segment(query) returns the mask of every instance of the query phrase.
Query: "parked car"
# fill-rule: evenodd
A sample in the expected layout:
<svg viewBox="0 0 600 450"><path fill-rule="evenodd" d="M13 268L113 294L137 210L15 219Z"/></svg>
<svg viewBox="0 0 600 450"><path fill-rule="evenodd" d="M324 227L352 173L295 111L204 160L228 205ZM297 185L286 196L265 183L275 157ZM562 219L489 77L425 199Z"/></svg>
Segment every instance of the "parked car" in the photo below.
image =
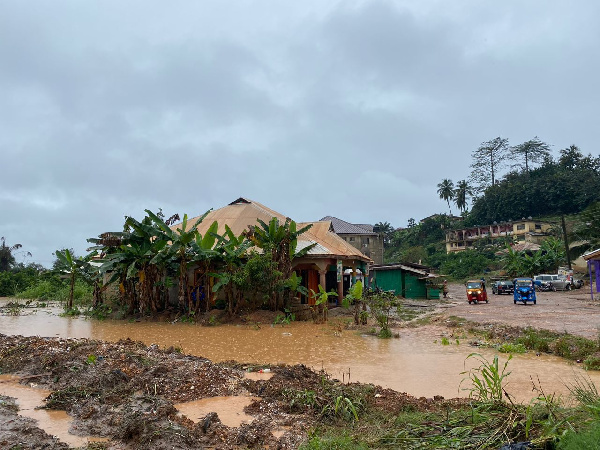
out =
<svg viewBox="0 0 600 450"><path fill-rule="evenodd" d="M499 281L493 282L492 289L493 294L512 294L514 290L514 286L513 281L506 280L503 280Z"/></svg>
<svg viewBox="0 0 600 450"><path fill-rule="evenodd" d="M529 278L518 278L514 280L514 293L513 291L514 304L517 304L518 301L526 305L530 301L536 304L536 291L535 287L536 285L533 279Z"/></svg>
<svg viewBox="0 0 600 450"><path fill-rule="evenodd" d="M536 285L540 286L542 289L548 287L551 289L544 289L545 290L571 290L574 286L573 282L564 275L552 274L541 274L534 277L534 281Z"/></svg>
<svg viewBox="0 0 600 450"><path fill-rule="evenodd" d="M554 279L553 275L547 274L542 274L534 277L533 280L536 287L541 291L549 291L554 289L553 284ZM556 280L558 277L556 275Z"/></svg>

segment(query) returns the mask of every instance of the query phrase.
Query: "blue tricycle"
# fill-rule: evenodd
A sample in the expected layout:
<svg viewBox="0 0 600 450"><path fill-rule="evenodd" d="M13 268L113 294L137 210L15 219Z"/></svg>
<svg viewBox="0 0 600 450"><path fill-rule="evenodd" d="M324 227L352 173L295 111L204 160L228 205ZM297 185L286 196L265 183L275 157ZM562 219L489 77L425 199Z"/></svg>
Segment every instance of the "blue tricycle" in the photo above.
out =
<svg viewBox="0 0 600 450"><path fill-rule="evenodd" d="M513 283L514 283L514 304L517 304L518 300L524 304L527 304L527 302L533 302L533 304L536 304L536 296L535 285L533 279L529 278L516 278Z"/></svg>

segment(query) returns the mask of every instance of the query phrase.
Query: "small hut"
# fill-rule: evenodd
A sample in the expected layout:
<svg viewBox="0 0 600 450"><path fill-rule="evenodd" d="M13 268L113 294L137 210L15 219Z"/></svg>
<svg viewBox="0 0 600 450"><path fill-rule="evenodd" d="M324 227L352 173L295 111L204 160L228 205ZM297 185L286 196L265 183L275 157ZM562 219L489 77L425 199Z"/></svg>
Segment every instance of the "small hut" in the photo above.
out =
<svg viewBox="0 0 600 450"><path fill-rule="evenodd" d="M370 269L370 286L379 288L386 291L393 291L396 295L411 299L439 299L440 288L431 281L438 276L431 273L428 267L419 264L409 263L393 263L391 264L373 265Z"/></svg>

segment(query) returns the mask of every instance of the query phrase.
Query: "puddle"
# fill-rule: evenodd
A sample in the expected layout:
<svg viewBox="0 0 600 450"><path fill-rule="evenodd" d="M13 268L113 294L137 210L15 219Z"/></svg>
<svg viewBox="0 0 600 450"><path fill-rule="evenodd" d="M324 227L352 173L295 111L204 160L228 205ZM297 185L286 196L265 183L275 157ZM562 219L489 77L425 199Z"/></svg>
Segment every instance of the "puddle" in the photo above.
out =
<svg viewBox="0 0 600 450"><path fill-rule="evenodd" d="M273 436L277 439L281 438L290 428L291 427L282 426L276 429L271 432Z"/></svg>
<svg viewBox="0 0 600 450"><path fill-rule="evenodd" d="M216 413L223 424L229 427L238 427L243 424L247 424L253 422L253 417L247 414L243 411L245 407L249 406L254 400L260 400L256 397L234 396L224 396L222 397L212 397L190 402L182 403L174 405L180 413L184 415L194 422L197 423L207 415L212 412Z"/></svg>
<svg viewBox="0 0 600 450"><path fill-rule="evenodd" d="M494 350L473 348L462 338L457 346L454 338L450 340L451 345L441 345L440 333L449 331L430 327L400 330L400 339L383 340L349 331L336 332L332 326L301 322L294 322L284 327L263 326L258 330L248 326L227 326L204 327L192 324L153 322L97 321L64 317L40 309L37 314L28 316L0 316L0 330L7 335L38 335L42 329L45 336L51 336L98 339L113 342L129 337L149 345L154 343L163 348L174 346L182 348L185 353L204 357L216 362L232 360L254 365L304 364L318 371L323 369L334 378L344 381L371 383L419 397L441 395L447 398L467 396L468 392L459 390L465 368L465 359L470 353L478 352L491 362L498 353ZM600 372L586 372L581 367L558 357L530 354L515 355L509 364L508 391L518 402L528 402L537 395L532 389L531 376L535 381L539 378L546 393L567 396L569 392L566 384L572 383L578 375L588 377L600 388ZM262 378L268 375L252 372L245 376ZM500 364L506 362L507 355L499 354Z"/></svg>
<svg viewBox="0 0 600 450"><path fill-rule="evenodd" d="M271 379L273 375L273 374L268 368L267 371L263 371L247 372L245 374L245 378L248 379L256 381L267 380Z"/></svg>
<svg viewBox="0 0 600 450"><path fill-rule="evenodd" d="M44 399L49 395L51 391L35 387L35 381L32 377L30 384L26 385L19 383L19 377L5 374L0 376L0 394L15 398L19 409L18 414L25 417L33 419L37 421L37 426L51 436L56 436L60 441L65 443L72 447L80 447L92 442L108 442L109 438L87 437L76 436L68 432L71 425L72 419L65 411L54 410L36 409L35 408L44 405Z"/></svg>

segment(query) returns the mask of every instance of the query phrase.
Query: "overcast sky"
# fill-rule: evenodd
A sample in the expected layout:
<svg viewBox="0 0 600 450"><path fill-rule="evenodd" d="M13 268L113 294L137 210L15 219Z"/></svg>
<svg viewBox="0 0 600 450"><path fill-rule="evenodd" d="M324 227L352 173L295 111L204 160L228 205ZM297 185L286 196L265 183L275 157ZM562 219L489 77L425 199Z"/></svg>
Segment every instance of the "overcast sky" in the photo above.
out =
<svg viewBox="0 0 600 450"><path fill-rule="evenodd" d="M19 243L34 256L27 260L50 266L54 250L71 246L79 256L86 251L86 238L121 229L126 214L141 219L145 208L195 216L244 196L262 203L298 221L317 220L329 214L354 223L391 222L395 227L448 209L435 190L442 178L467 179L471 154L482 142L501 135L515 145L536 136L552 145L554 153L574 143L585 153L598 154L600 3L596 1L511 0L307 1L160 1L0 0L0 233L10 245Z"/></svg>

